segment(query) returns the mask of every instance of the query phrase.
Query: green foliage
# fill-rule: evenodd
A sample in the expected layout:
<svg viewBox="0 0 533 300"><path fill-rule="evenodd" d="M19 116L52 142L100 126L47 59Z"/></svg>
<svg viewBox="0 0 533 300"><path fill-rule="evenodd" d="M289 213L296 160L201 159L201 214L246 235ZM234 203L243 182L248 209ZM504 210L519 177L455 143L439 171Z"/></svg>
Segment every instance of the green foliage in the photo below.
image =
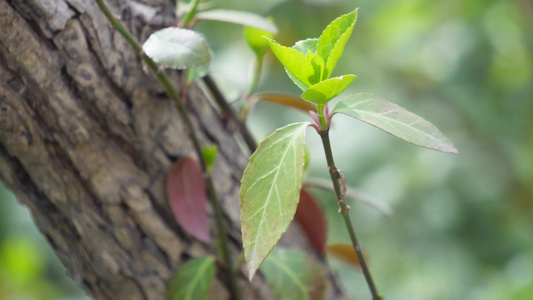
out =
<svg viewBox="0 0 533 300"><path fill-rule="evenodd" d="M305 153L304 144L304 136L308 123L295 123L277 130L262 141L252 156L248 165L244 172L241 183L240 195L241 211L241 226L245 258L248 263L249 277L251 279L260 265L276 244L293 219L299 199L299 193L302 185Z"/></svg>
<svg viewBox="0 0 533 300"><path fill-rule="evenodd" d="M453 145L433 124L395 104L369 93L361 93L348 96L340 101L334 108L333 113L341 113L360 120L383 130L409 143L443 152L459 153Z"/></svg>
<svg viewBox="0 0 533 300"><path fill-rule="evenodd" d="M330 79L330 75L342 53L346 43L351 34L357 18L357 9L352 12L339 17L329 24L318 39L308 39L296 42L292 48L279 45L276 41L269 39L270 46L273 52L285 68L292 81L303 91L302 98L315 104L324 105L347 88L357 76L353 75L346 75Z"/></svg>
<svg viewBox="0 0 533 300"><path fill-rule="evenodd" d="M167 290L167 300L205 300L209 299L210 293L215 277L215 267L214 258L209 256L186 260L180 267L169 282Z"/></svg>
<svg viewBox="0 0 533 300"><path fill-rule="evenodd" d="M326 284L324 275L319 264L305 253L299 250L289 249L275 249L265 261L261 267L261 270L265 276L268 283L271 287L276 298L280 300L315 300L324 299Z"/></svg>
<svg viewBox="0 0 533 300"><path fill-rule="evenodd" d="M357 9L352 12L339 17L330 24L328 25L319 38L316 48L316 52L321 56L326 63L324 75L322 79L328 78L335 67L338 60L342 54L347 41L351 34L357 19Z"/></svg>
<svg viewBox="0 0 533 300"><path fill-rule="evenodd" d="M262 58L266 52L268 48L268 41L263 37L266 37L270 39L274 37L274 33L264 30L248 26L245 26L244 31L244 37L247 44L252 49L257 58Z"/></svg>
<svg viewBox="0 0 533 300"><path fill-rule="evenodd" d="M325 105L328 101L332 99L341 93L355 80L356 76L351 74L332 78L324 80L312 86L308 89L302 93L301 97L305 100L314 103L318 105Z"/></svg>
<svg viewBox="0 0 533 300"><path fill-rule="evenodd" d="M144 53L155 61L160 67L175 69L187 69L207 66L210 62L211 56L209 48L204 38L199 34L191 30L175 27L169 27L153 33L143 45L143 49Z"/></svg>
<svg viewBox="0 0 533 300"><path fill-rule="evenodd" d="M217 145L213 145L211 146L207 146L203 148L203 153L202 151L204 161L205 161L207 168L207 172L211 172L214 166L218 152L218 147Z"/></svg>

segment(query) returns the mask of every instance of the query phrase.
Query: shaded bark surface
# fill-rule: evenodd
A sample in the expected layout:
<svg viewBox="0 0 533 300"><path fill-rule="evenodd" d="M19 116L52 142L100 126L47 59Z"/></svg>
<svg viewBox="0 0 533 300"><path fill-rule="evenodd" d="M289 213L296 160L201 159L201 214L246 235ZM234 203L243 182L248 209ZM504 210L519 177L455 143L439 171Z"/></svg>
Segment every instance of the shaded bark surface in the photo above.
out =
<svg viewBox="0 0 533 300"><path fill-rule="evenodd" d="M192 153L192 148L174 105L166 96L162 87L151 74L144 72L140 59L118 33L112 29L93 1L75 0L39 0L19 1L0 0L0 177L5 184L30 211L37 225L74 279L95 299L164 299L166 282L187 258L216 253L215 246L198 242L186 235L176 224L166 201L165 188L166 175L174 160ZM216 144L220 147L214 174L216 188L220 196L230 234L231 250L235 258L241 249L239 223L238 189L241 174L247 160L229 128L211 106L206 95L196 85L189 92L187 105L202 145ZM108 6L141 42L156 29L174 24L175 1L154 0L122 1L108 0ZM271 295L261 275L249 283L241 271L240 285L245 299L272 299ZM213 293L215 299L230 299L224 272L219 271ZM286 244L303 244L302 239L293 237ZM179 80L176 74L171 74L177 84Z"/></svg>

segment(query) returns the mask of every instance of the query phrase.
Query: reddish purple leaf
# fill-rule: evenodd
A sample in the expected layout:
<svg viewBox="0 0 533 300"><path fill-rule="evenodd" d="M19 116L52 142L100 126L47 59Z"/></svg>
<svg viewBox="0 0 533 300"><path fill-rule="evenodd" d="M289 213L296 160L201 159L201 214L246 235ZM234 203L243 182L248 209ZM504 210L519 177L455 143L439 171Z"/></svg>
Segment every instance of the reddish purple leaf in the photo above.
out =
<svg viewBox="0 0 533 300"><path fill-rule="evenodd" d="M300 225L312 245L319 254L324 255L326 250L326 222L322 211L313 196L309 192L302 188L300 192L300 199L295 216L295 219Z"/></svg>
<svg viewBox="0 0 533 300"><path fill-rule="evenodd" d="M199 163L192 158L188 157L177 161L169 172L167 180L167 194L169 202L175 217L179 225L187 232L199 240L206 242L210 241L208 218L206 210L207 199L205 183Z"/></svg>

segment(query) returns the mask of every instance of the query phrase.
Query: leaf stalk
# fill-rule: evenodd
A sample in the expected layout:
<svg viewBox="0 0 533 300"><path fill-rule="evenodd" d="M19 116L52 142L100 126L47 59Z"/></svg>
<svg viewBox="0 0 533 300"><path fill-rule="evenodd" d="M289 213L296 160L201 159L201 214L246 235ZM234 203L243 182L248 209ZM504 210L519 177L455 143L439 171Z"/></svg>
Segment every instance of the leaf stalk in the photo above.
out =
<svg viewBox="0 0 533 300"><path fill-rule="evenodd" d="M236 269L232 261L229 250L226 228L224 224L221 206L217 196L211 176L207 170L207 165L202 154L202 148L196 135L184 104L179 94L163 70L159 68L156 62L146 55L142 50L142 45L136 39L112 14L103 0L95 0L101 11L115 28L135 50L147 64L150 69L154 72L159 80L163 85L169 97L175 101L180 116L184 122L194 149L199 159L206 183L208 195L215 210L216 222L221 238L222 251L230 286L234 299L240 300L242 298L240 290L238 286Z"/></svg>
<svg viewBox="0 0 533 300"><path fill-rule="evenodd" d="M324 148L330 176L333 184L339 207L339 211L343 218L346 226L348 230L353 247L358 259L372 296L372 300L384 300L383 296L379 293L363 254L361 247L356 235L349 213L350 208L346 203L346 197L342 183L344 178L341 172L336 168L333 157L329 136L329 128L325 128L320 131L319 132Z"/></svg>

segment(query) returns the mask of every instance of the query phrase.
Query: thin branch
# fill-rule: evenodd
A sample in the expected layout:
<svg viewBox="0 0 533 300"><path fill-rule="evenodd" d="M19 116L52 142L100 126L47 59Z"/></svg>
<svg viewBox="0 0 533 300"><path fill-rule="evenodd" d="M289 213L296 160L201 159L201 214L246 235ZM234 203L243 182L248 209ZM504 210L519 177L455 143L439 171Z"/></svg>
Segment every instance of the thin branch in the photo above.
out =
<svg viewBox="0 0 533 300"><path fill-rule="evenodd" d="M229 104L210 75L206 75L203 80L207 87L210 91L215 101L222 111L223 116L230 120L237 127L250 151L253 153L257 147L257 143L246 126L238 117L233 109Z"/></svg>
<svg viewBox="0 0 533 300"><path fill-rule="evenodd" d="M341 173L336 167L333 158L329 137L329 129L326 128L319 131L319 134L322 140L325 152L330 175L337 198L339 207L347 228L356 254L360 263L360 265L372 295L372 300L383 300L383 298L377 289L364 256L349 215L349 208L346 203L346 200L343 194L343 188L341 185Z"/></svg>
<svg viewBox="0 0 533 300"><path fill-rule="evenodd" d="M224 260L230 283L230 287L234 298L239 300L242 299L240 290L238 286L236 270L233 264L229 251L227 234L223 219L221 207L210 175L207 171L207 165L202 154L202 149L184 104L175 88L163 70L149 57L142 51L142 46L124 26L113 16L103 0L95 0L102 12L115 28L135 50L147 64L163 85L169 97L175 101L181 118L184 122L195 151L199 159L206 183L209 197L215 210L216 220L217 226L220 234L221 246Z"/></svg>

